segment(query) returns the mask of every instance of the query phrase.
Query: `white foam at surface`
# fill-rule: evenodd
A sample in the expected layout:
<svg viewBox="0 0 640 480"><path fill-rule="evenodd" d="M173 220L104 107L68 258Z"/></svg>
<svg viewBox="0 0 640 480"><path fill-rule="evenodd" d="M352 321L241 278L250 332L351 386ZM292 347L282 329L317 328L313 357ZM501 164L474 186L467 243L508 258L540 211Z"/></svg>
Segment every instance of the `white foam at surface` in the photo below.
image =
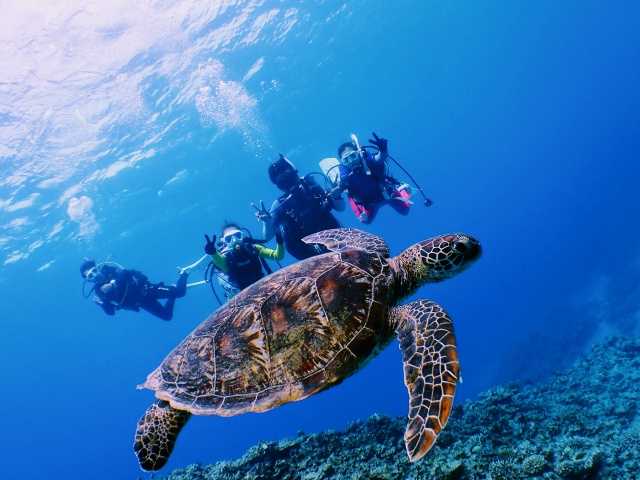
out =
<svg viewBox="0 0 640 480"><path fill-rule="evenodd" d="M0 19L0 62L3 66L3 81L0 90L0 103L3 107L0 131L0 225L22 229L21 246L27 245L38 236L40 230L55 230L77 207L76 203L90 193L93 202L102 202L97 186L101 182L110 181L126 170L159 155L168 136L179 130L186 117L170 114L175 108L189 108L197 112L204 128L213 128L212 137L231 130L239 131L247 146L268 144L268 130L261 118L259 101L240 79L232 78L221 62L222 55L234 50L247 48L259 42L281 42L302 15L298 10L273 8L270 2L219 1L215 2L186 1L177 3L77 0L54 2L24 1L3 3ZM97 233L100 220L92 210L82 221L73 220L78 231L69 238L86 239ZM163 78L167 84L157 97L149 98L146 91L151 81ZM244 76L248 80L263 67L265 59L261 56Z"/></svg>

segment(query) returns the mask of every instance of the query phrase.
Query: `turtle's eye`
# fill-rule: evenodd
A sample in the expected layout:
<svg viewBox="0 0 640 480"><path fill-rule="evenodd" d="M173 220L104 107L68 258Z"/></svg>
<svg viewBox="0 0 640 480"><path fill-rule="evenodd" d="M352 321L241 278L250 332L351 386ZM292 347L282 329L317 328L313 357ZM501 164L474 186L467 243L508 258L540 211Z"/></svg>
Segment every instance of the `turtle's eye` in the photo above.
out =
<svg viewBox="0 0 640 480"><path fill-rule="evenodd" d="M454 249L458 252L462 254L464 254L468 251L468 247L467 242L461 241L456 241L454 245Z"/></svg>

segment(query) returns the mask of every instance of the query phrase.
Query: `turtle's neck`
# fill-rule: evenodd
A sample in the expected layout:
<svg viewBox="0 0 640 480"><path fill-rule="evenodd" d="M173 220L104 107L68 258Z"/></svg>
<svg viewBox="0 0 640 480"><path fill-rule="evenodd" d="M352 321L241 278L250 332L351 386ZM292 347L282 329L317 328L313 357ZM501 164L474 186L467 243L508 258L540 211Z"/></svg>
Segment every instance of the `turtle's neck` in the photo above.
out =
<svg viewBox="0 0 640 480"><path fill-rule="evenodd" d="M393 286L394 296L397 301L413 293L426 281L428 276L427 269L421 259L420 250L422 245L415 244L402 252L402 253L390 260L390 264L394 274L394 279Z"/></svg>

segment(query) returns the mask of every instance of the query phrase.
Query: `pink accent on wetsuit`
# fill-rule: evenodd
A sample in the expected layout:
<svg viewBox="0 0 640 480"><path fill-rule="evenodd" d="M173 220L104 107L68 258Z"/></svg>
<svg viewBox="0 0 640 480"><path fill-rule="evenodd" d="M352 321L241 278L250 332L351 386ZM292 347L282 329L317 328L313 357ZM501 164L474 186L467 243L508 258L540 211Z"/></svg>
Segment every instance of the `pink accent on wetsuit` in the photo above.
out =
<svg viewBox="0 0 640 480"><path fill-rule="evenodd" d="M363 223L369 223L372 218L372 211L364 205L359 203L350 196L348 198L349 204L356 217Z"/></svg>
<svg viewBox="0 0 640 480"><path fill-rule="evenodd" d="M402 215L407 215L412 204L410 200L411 196L410 192L406 190L397 190L392 194L392 198L375 203L370 205L366 205L358 202L352 197L348 197L349 204L356 217L363 223L367 224L372 222L380 206L386 204L390 205L396 212Z"/></svg>
<svg viewBox="0 0 640 480"><path fill-rule="evenodd" d="M394 200L401 200L403 206L409 209L411 205L411 195L407 189L404 189L399 191L395 190L392 196Z"/></svg>

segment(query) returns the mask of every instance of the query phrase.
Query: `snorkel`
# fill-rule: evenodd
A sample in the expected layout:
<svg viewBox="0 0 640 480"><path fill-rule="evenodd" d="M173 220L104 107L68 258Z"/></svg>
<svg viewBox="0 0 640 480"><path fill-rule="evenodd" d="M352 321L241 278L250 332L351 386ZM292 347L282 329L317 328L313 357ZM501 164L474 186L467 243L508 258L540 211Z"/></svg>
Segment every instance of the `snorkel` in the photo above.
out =
<svg viewBox="0 0 640 480"><path fill-rule="evenodd" d="M357 135L356 137L355 133L351 133L350 136L351 139L356 148L359 153L361 152L361 147L358 140Z"/></svg>

